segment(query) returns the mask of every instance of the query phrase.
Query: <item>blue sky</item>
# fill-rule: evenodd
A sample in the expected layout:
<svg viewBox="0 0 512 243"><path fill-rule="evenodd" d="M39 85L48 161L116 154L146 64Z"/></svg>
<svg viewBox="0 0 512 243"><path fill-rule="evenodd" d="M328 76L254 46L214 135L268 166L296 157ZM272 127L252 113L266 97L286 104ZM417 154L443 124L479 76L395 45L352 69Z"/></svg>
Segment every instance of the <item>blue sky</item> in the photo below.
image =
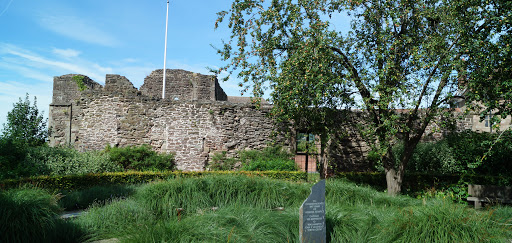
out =
<svg viewBox="0 0 512 243"><path fill-rule="evenodd" d="M6 113L12 109L12 105L27 94L37 97L38 107L47 115L52 95L53 77L71 73L83 74L104 85L105 74L119 74L127 77L137 88L141 86L144 78L154 70L163 68L166 0L135 1L137 0L98 0L76 1L52 0L39 1L25 0L0 0L0 124L6 123ZM222 65L220 58L210 44L219 46L223 37L225 40L229 34L227 28L213 30L217 12L228 9L232 1L220 0L188 0L186 1L171 1L169 12L169 27L167 61L167 68L176 68L208 74L206 67L217 67ZM236 79L220 84L229 95L240 95Z"/></svg>
<svg viewBox="0 0 512 243"><path fill-rule="evenodd" d="M83 74L104 85L105 74L119 74L125 76L138 88L143 84L143 79L154 70L163 68L166 4L166 0L150 0L146 1L134 0L97 0L75 1L53 0L36 1L30 0L0 0L0 126L6 122L6 114L12 109L12 105L28 93L32 99L36 95L39 109L47 116L52 96L53 77L68 74ZM222 39L227 39L229 35L226 25L214 31L214 25L217 12L230 9L232 0L170 0L167 58L167 68L183 69L208 75L207 67L218 67L224 65L211 45L220 46ZM228 95L239 96L238 80L232 78L229 82L220 83ZM348 17L333 16L333 27L340 29L348 27Z"/></svg>

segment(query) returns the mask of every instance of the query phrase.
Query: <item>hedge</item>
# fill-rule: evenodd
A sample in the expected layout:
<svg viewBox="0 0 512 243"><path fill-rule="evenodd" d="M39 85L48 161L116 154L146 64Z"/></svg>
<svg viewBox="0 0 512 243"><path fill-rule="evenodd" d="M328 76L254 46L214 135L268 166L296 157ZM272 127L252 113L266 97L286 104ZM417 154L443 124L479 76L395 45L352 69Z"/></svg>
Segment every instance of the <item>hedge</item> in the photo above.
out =
<svg viewBox="0 0 512 243"><path fill-rule="evenodd" d="M11 179L0 181L0 189L4 189L14 188L25 185L31 185L36 187L49 189L70 190L82 189L100 185L125 184L131 184L146 183L157 180L163 180L175 178L183 178L198 177L210 175L240 175L264 177L275 179L285 180L299 182L307 180L307 173L299 171L211 171L189 172L178 171L158 172L144 171L146 172L130 171L127 172L111 172L91 174L55 176L41 176L18 179Z"/></svg>

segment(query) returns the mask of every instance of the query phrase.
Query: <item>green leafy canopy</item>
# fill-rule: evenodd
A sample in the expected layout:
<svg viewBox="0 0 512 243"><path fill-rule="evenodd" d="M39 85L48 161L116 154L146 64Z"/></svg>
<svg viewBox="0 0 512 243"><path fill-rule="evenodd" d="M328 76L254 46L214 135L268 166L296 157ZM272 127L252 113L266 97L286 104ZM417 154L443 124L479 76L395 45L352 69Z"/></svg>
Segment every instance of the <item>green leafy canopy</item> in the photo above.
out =
<svg viewBox="0 0 512 243"><path fill-rule="evenodd" d="M48 131L46 125L47 120L43 118L43 114L38 111L37 104L37 100L35 96L33 104L31 104L28 94L26 94L25 100L20 99L17 103L13 104L13 109L7 114L7 123L3 124L3 128L2 139L11 139L15 141L21 142L30 146L38 146L43 144L46 142L48 135Z"/></svg>
<svg viewBox="0 0 512 243"><path fill-rule="evenodd" d="M304 117L328 126L328 120L324 110L354 107L365 111L368 115L361 127L361 133L381 156L387 171L398 170L394 178L399 181L414 149L430 123L445 112L453 98L461 95L463 89L475 91L465 95L468 102L474 100L493 108L499 108L509 115L512 92L510 42L512 2L503 0L494 1L474 0L310 0L235 0L229 10L218 13L217 25L226 20L231 31L230 39L218 51L227 64L216 71L238 72L243 92L248 92L251 87L254 96L261 96L267 87L271 90L271 99L274 105L272 115L282 121ZM333 24L343 13L351 17L351 32L338 31ZM405 144L399 165L392 162L392 146L400 140ZM477 96L477 90L484 93Z"/></svg>

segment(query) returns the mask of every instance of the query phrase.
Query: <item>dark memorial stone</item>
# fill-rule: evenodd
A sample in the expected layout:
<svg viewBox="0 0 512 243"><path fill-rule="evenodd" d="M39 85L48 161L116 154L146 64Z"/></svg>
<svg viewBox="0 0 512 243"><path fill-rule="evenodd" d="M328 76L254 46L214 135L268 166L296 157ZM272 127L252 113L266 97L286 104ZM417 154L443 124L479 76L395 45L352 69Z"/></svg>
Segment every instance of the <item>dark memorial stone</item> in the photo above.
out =
<svg viewBox="0 0 512 243"><path fill-rule="evenodd" d="M326 241L325 209L325 180L321 180L312 187L309 197L305 200L300 208L300 243L325 243Z"/></svg>

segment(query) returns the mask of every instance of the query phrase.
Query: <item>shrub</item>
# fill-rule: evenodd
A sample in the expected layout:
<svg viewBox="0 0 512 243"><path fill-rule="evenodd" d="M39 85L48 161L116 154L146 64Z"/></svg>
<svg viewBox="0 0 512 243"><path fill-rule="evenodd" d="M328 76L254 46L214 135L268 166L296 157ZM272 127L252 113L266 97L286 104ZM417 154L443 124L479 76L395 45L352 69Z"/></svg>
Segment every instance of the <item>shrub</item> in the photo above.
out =
<svg viewBox="0 0 512 243"><path fill-rule="evenodd" d="M239 164L239 160L238 162L236 158L228 158L226 155L226 151L221 151L223 152L218 152L213 154L211 161L208 166L208 169L214 171L223 171L234 170L236 169L236 165Z"/></svg>
<svg viewBox="0 0 512 243"><path fill-rule="evenodd" d="M458 173L464 171L465 167L461 162L454 157L452 149L446 139L438 142L424 142L418 144L409 162L407 169L408 172L413 172L445 174ZM399 160L403 152L403 144L399 144L392 148L395 158L397 164Z"/></svg>
<svg viewBox="0 0 512 243"><path fill-rule="evenodd" d="M162 242L298 242L299 207L310 192L311 184L291 183L260 178L226 176L187 178L148 184L137 188L134 196L124 200L113 200L104 207L92 206L87 213L75 221L96 234L98 240L116 238L124 242L143 242L147 241ZM499 210L497 214L490 211L479 211L445 201L437 200L419 200L404 196L392 197L367 187L363 187L337 180L329 180L326 184L326 230L328 242L478 242L486 241L504 242L511 237L509 225L511 210ZM283 207L283 211L273 211L274 207Z"/></svg>
<svg viewBox="0 0 512 243"><path fill-rule="evenodd" d="M34 97L34 101L32 105L31 104L28 93L27 93L24 102L20 97L17 103L13 104L13 109L7 113L7 123L4 124L2 133L2 137L12 139L30 146L39 146L45 144L48 136L48 131L46 127L46 121L43 117L43 114L38 110L36 97Z"/></svg>
<svg viewBox="0 0 512 243"><path fill-rule="evenodd" d="M491 220L492 213L480 213L464 206L450 203L439 202L430 204L424 207L410 208L406 208L394 217L389 219L386 226L380 236L382 242L480 242L493 240L499 242L504 240L504 229Z"/></svg>
<svg viewBox="0 0 512 243"><path fill-rule="evenodd" d="M422 173L406 173L402 186L402 193L417 198L438 198L449 199L461 203L465 203L468 196L468 184L494 185L501 186L512 186L512 178L507 176L494 176L467 174L444 174ZM336 179L346 180L363 185L368 185L380 191L385 190L386 186L385 174L382 172L343 172L335 175Z"/></svg>
<svg viewBox="0 0 512 243"><path fill-rule="evenodd" d="M156 170L160 171L167 170L171 170L175 168L174 155L172 154L159 154L152 150L149 145L144 144L140 146L114 147L107 146L105 153L109 154L111 161L121 166L126 170L132 169L135 170Z"/></svg>
<svg viewBox="0 0 512 243"><path fill-rule="evenodd" d="M43 146L39 147L29 148L25 159L23 163L25 166L29 166L35 168L33 175L61 175L80 174L106 172L110 172L121 171L122 169L118 164L110 162L108 154L103 153L96 151L80 152L72 148L60 147L55 148Z"/></svg>
<svg viewBox="0 0 512 243"><path fill-rule="evenodd" d="M267 147L260 151L258 150L253 150L241 151L239 154L242 165L242 170L253 171L264 171L268 170L277 171L292 171L299 170L293 159L289 159L293 156L281 147L277 146L275 147Z"/></svg>
<svg viewBox="0 0 512 243"><path fill-rule="evenodd" d="M27 152L28 146L24 143L20 143L15 140L7 138L0 138L0 180L4 179L13 178L17 178L21 176L28 176L32 175L30 167L22 166L20 164L25 158Z"/></svg>
<svg viewBox="0 0 512 243"><path fill-rule="evenodd" d="M60 210L57 204L60 196L56 195L52 195L42 189L30 188L24 188L22 189L16 189L5 191L0 191L0 242L84 242L88 240L87 233L79 226L69 221L64 221L57 216Z"/></svg>
<svg viewBox="0 0 512 243"><path fill-rule="evenodd" d="M493 133L479 133L468 131L449 135L446 139L453 151L453 155L461 164L465 166L468 171L478 174L512 176L512 131L507 130L499 138L499 134Z"/></svg>
<svg viewBox="0 0 512 243"><path fill-rule="evenodd" d="M298 170L297 166L294 161L289 159L284 160L282 159L273 158L269 159L260 159L254 160L247 164L242 167L242 170L253 171L293 171Z"/></svg>
<svg viewBox="0 0 512 243"><path fill-rule="evenodd" d="M441 174L466 173L471 173L489 175L493 175L512 176L512 131L506 131L501 135L494 133L480 133L469 131L463 132L450 134L440 141L434 142L422 142L418 144L409 162L407 169L408 172L431 173ZM397 164L403 152L403 144L398 144L392 148ZM375 156L375 152L369 154L369 160L378 161ZM376 168L380 171L384 170L381 166Z"/></svg>

